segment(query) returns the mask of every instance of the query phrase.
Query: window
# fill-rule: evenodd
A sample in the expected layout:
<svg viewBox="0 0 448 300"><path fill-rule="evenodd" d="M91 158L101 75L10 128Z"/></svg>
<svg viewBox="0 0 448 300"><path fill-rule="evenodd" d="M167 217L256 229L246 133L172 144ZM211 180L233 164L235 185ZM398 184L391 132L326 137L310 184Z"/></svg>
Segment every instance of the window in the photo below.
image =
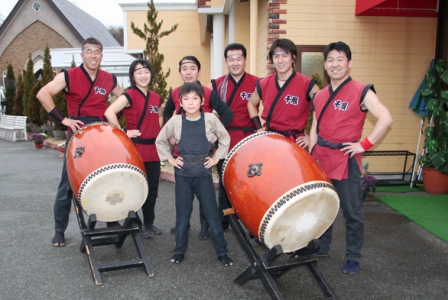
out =
<svg viewBox="0 0 448 300"><path fill-rule="evenodd" d="M324 68L324 59L322 53L326 46L322 46L316 45L310 46L297 46L297 57L295 61L295 70L313 79L313 74L317 74L319 78L322 82L324 87L329 84L329 78Z"/></svg>

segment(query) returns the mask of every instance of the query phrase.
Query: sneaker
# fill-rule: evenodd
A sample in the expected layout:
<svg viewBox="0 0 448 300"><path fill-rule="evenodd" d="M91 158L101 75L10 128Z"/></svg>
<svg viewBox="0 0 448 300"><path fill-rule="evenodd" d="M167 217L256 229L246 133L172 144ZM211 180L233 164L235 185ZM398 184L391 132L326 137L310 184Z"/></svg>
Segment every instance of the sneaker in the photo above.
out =
<svg viewBox="0 0 448 300"><path fill-rule="evenodd" d="M351 274L352 275L356 274L360 272L360 269L359 262L352 260L347 260L347 262L343 270L343 273L347 274Z"/></svg>
<svg viewBox="0 0 448 300"><path fill-rule="evenodd" d="M147 231L151 232L155 235L159 235L163 233L162 232L159 228L154 225L150 224L152 225L146 226L146 225L144 226Z"/></svg>
<svg viewBox="0 0 448 300"><path fill-rule="evenodd" d="M144 228L140 228L138 233L141 239L145 239L150 238L153 234L153 232L148 230Z"/></svg>
<svg viewBox="0 0 448 300"><path fill-rule="evenodd" d="M209 239L210 237L209 227L203 226L201 228L200 234L199 232L198 238L202 240Z"/></svg>
<svg viewBox="0 0 448 300"><path fill-rule="evenodd" d="M182 263L182 262L184 258L184 254L181 254L177 253L175 254L171 257L170 261L173 263L179 264Z"/></svg>
<svg viewBox="0 0 448 300"><path fill-rule="evenodd" d="M60 232L56 231L55 234L55 235L52 240L52 242L53 246L57 247L61 247L65 246L65 237L64 232Z"/></svg>
<svg viewBox="0 0 448 300"><path fill-rule="evenodd" d="M224 256L218 256L218 260L220 261L222 265L226 267L228 266L232 266L233 264L233 262L231 258L227 256L227 254L222 255Z"/></svg>

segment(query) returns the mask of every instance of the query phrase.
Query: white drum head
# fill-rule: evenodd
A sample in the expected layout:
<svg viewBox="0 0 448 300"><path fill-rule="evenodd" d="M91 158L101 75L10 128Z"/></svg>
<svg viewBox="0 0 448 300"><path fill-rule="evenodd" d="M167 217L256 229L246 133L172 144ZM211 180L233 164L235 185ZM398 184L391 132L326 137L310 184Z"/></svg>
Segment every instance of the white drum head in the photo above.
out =
<svg viewBox="0 0 448 300"><path fill-rule="evenodd" d="M260 239L269 249L280 244L284 252L292 252L307 246L309 242L320 237L332 224L337 215L339 207L339 198L334 188L330 183L322 181L314 181L300 185L286 193L275 202L266 213L260 223L259 232Z"/></svg>
<svg viewBox="0 0 448 300"><path fill-rule="evenodd" d="M98 169L91 173L82 183L77 198L83 209L88 215L95 214L98 221L111 222L120 220L126 218L131 210L137 212L142 206L146 200L148 192L148 187L145 173L135 166L128 164L111 164Z"/></svg>

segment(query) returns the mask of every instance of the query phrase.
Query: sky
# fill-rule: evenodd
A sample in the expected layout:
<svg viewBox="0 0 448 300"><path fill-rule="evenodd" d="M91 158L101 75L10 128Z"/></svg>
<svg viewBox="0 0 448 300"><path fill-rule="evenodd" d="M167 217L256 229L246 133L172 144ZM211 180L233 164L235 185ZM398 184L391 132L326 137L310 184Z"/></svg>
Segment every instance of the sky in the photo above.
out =
<svg viewBox="0 0 448 300"><path fill-rule="evenodd" d="M100 21L106 26L116 25L123 26L123 13L118 3L148 3L144 0L67 0L69 1ZM0 9L0 13L3 20L7 17L18 1L16 0L1 0Z"/></svg>

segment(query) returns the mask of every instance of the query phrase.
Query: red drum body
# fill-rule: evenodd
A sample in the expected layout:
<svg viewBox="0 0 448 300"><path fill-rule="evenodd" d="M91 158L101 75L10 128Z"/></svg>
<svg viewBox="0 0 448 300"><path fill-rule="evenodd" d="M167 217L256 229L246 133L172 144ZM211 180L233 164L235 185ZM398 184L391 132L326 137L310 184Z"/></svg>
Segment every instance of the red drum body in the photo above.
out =
<svg viewBox="0 0 448 300"><path fill-rule="evenodd" d="M251 135L240 142L232 149L224 162L223 169L223 182L229 199L238 217L250 232L269 248L280 244L284 252L291 252L307 246L309 242L321 236L331 225L336 217L339 207L339 199L335 190L329 179L316 161L303 149L290 140L278 134L270 132L263 132Z"/></svg>
<svg viewBox="0 0 448 300"><path fill-rule="evenodd" d="M108 123L92 123L82 128L73 135L69 142L66 155L67 173L73 193L83 209L89 215L94 213L99 221L108 222L118 221L127 217L130 210L137 212L146 200L148 189L144 164L133 143L121 129Z"/></svg>

